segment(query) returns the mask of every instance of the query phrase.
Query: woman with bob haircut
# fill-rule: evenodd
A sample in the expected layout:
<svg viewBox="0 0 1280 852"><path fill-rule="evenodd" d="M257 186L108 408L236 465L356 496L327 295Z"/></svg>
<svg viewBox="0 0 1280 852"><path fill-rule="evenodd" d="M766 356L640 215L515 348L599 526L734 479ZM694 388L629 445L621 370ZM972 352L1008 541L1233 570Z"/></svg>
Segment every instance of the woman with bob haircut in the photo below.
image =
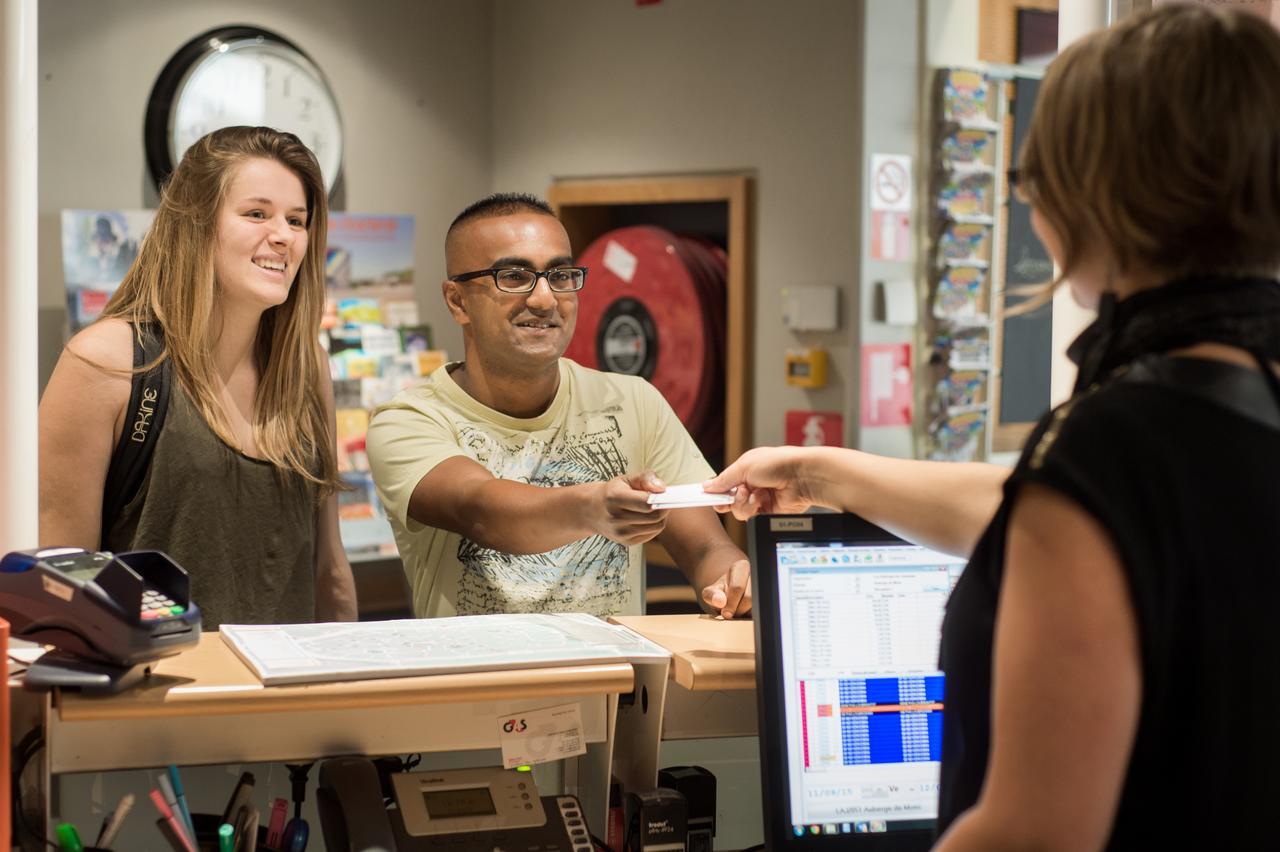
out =
<svg viewBox="0 0 1280 852"><path fill-rule="evenodd" d="M159 208L134 262L99 319L73 337L61 355L40 402L40 540L44 546L72 545L91 550L158 549L190 572L193 601L202 609L205 630L227 623L280 623L355 619L354 584L338 531L333 389L318 336L325 297L326 194L318 163L295 135L261 127L230 127L212 132L191 145L162 191ZM142 486L115 517L103 518L108 466L125 429L134 365L134 336L158 335L172 384L167 412Z"/></svg>
<svg viewBox="0 0 1280 852"><path fill-rule="evenodd" d="M1198 6L1163 6L1081 39L1052 62L1043 81L1017 174L1036 229L1078 302L1098 309L1098 318L1070 348L1080 371L1073 396L1039 422L1012 473L994 466L885 459L842 448L768 448L749 451L705 487L735 493L734 515L799 512L816 505L854 512L913 541L970 559L947 604L940 660L946 676L939 825L941 850L1274 848L1275 776L1280 757L1274 717L1280 702L1280 635L1273 628L1280 591L1280 378L1280 35L1259 16Z"/></svg>

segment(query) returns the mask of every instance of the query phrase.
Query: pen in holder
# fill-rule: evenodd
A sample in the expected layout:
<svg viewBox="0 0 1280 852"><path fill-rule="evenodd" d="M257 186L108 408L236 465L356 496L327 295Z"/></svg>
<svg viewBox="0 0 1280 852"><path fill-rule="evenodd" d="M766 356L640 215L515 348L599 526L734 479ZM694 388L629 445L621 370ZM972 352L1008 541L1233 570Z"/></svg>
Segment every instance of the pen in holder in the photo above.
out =
<svg viewBox="0 0 1280 852"><path fill-rule="evenodd" d="M221 815L200 813L193 812L191 816L195 827L198 852L219 852L219 838L218 831L223 823ZM257 852L280 852L266 843L267 835L267 827L258 824L256 832L257 839L256 846Z"/></svg>

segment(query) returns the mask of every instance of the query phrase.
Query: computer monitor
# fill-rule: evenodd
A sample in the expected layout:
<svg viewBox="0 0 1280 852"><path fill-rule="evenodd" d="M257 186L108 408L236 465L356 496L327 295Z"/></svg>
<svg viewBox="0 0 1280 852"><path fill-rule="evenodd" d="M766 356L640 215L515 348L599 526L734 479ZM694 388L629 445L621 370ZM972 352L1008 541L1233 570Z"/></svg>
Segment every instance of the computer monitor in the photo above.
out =
<svg viewBox="0 0 1280 852"><path fill-rule="evenodd" d="M927 849L933 837L937 814L944 690L937 660L945 602L966 561L908 543L852 514L762 515L752 520L749 539L757 655L756 669L766 846L773 852L836 849L901 850Z"/></svg>

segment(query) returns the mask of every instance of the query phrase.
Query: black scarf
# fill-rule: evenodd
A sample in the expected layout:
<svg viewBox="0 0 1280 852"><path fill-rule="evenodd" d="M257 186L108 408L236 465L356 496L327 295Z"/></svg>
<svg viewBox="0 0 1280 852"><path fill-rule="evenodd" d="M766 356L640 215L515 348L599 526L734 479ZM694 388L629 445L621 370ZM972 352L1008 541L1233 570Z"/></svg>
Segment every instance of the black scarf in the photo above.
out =
<svg viewBox="0 0 1280 852"><path fill-rule="evenodd" d="M1160 353L1208 342L1244 348L1260 358L1280 361L1280 281L1263 278L1189 278L1141 291L1119 302L1111 292L1099 299L1099 315L1068 348L1067 355L1080 368L1074 391L1079 392L1142 355Z"/></svg>

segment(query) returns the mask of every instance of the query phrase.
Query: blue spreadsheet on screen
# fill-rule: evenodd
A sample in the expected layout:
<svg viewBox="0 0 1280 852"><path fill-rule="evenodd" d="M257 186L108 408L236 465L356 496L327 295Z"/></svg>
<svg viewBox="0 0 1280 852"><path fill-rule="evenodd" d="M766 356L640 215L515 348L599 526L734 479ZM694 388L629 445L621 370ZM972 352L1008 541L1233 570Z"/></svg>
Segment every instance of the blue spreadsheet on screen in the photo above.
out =
<svg viewBox="0 0 1280 852"><path fill-rule="evenodd" d="M773 802L766 801L767 831L786 832L788 848L828 846L825 837L854 835L897 835L898 846L907 842L906 833L926 837L936 821L944 702L944 677L937 667L940 630L946 602L965 560L906 543L851 515L816 515L779 519L778 529L761 529L771 518L759 519L753 531L752 552L756 591L764 785Z"/></svg>

